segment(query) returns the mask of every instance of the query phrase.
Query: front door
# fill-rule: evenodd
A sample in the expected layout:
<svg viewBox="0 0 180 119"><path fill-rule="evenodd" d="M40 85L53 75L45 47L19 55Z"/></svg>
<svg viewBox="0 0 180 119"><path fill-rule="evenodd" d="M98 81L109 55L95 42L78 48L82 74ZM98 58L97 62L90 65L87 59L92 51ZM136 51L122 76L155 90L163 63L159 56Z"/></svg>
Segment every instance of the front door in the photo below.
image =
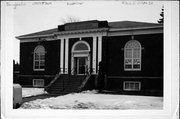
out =
<svg viewBox="0 0 180 119"><path fill-rule="evenodd" d="M87 57L77 57L76 59L75 57L76 63L76 73L79 74L86 74L87 72Z"/></svg>

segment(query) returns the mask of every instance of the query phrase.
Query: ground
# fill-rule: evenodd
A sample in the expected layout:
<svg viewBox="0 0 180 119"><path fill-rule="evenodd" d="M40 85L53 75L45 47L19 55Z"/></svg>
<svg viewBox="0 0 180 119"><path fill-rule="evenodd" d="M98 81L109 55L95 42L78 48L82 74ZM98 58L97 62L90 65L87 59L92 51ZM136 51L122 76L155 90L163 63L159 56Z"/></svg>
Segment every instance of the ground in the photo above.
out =
<svg viewBox="0 0 180 119"><path fill-rule="evenodd" d="M22 97L27 97L39 95L44 94L46 94L46 91L45 93L44 88L22 88Z"/></svg>
<svg viewBox="0 0 180 119"><path fill-rule="evenodd" d="M120 110L133 109L143 110L146 109L163 109L163 97L143 96L124 95L110 94L101 94L99 93L95 90L91 91L86 91L79 93L73 93L65 95L54 97L48 97L39 99L39 98L34 99L31 101L24 101L20 108L23 109L122 109ZM36 94L38 91L39 90L35 90ZM42 93L45 93L41 91L39 91ZM37 96L32 96L35 97Z"/></svg>

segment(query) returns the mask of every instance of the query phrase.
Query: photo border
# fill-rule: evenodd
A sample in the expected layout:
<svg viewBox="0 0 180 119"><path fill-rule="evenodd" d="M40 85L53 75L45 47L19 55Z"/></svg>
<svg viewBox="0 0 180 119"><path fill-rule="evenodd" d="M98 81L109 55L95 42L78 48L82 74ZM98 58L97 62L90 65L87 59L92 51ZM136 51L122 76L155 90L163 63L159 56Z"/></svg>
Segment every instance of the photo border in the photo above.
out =
<svg viewBox="0 0 180 119"><path fill-rule="evenodd" d="M179 28L177 28L179 25L177 21L179 19L177 9L179 9L178 5L178 1L166 1L164 5L164 16L165 14L164 27L164 94L163 99L164 97L163 106L164 106L163 110L62 110L40 109L20 109L16 110L12 108L13 102L12 104L13 86L13 55L13 25L13 8L11 9L6 6L5 1L1 3L1 32L2 30L1 39L1 79L1 106L2 114L1 112L2 119L20 119L27 118L32 119L32 118L36 119L44 118L42 119L51 118L55 119L64 118L79 118L77 119L86 118L100 118L107 119L118 118L123 117L123 119L136 119L134 118L143 119L147 118L152 119L175 119L176 117L179 104L179 61L177 61L179 53L179 43L178 39L179 31L178 33Z"/></svg>

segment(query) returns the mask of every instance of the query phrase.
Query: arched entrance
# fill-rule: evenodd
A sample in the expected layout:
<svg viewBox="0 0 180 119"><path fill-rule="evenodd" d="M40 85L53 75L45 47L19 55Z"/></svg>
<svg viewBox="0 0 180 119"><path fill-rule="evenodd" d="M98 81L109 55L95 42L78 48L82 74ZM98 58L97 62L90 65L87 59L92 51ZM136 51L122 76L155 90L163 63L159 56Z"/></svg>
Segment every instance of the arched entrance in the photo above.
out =
<svg viewBox="0 0 180 119"><path fill-rule="evenodd" d="M85 41L79 41L75 43L72 48L71 55L72 53L71 60L71 73L73 74L84 75L89 73L90 71L90 48L89 44Z"/></svg>

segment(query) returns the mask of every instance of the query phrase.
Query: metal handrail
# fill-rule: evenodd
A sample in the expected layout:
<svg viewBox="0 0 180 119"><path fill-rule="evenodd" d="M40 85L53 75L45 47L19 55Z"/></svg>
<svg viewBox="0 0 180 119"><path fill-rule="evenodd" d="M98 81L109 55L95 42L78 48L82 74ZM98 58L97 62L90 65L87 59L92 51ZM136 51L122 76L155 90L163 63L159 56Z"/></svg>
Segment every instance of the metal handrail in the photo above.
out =
<svg viewBox="0 0 180 119"><path fill-rule="evenodd" d="M84 87L90 78L91 76L91 74L87 75L82 83L79 88L79 91L81 91Z"/></svg>
<svg viewBox="0 0 180 119"><path fill-rule="evenodd" d="M53 83L60 77L61 73L61 71L57 74L56 75L54 78L45 88L46 92L48 90L50 86L52 86Z"/></svg>
<svg viewBox="0 0 180 119"><path fill-rule="evenodd" d="M86 74L88 75L91 74L91 68L87 68L86 72L87 70Z"/></svg>
<svg viewBox="0 0 180 119"><path fill-rule="evenodd" d="M92 74L91 73L90 71L92 70L89 68L87 68L87 73L86 71L87 75L84 79L82 83L79 88L79 91L81 91L86 84L90 78Z"/></svg>
<svg viewBox="0 0 180 119"><path fill-rule="evenodd" d="M72 68L70 73L73 74L74 74L74 68Z"/></svg>

